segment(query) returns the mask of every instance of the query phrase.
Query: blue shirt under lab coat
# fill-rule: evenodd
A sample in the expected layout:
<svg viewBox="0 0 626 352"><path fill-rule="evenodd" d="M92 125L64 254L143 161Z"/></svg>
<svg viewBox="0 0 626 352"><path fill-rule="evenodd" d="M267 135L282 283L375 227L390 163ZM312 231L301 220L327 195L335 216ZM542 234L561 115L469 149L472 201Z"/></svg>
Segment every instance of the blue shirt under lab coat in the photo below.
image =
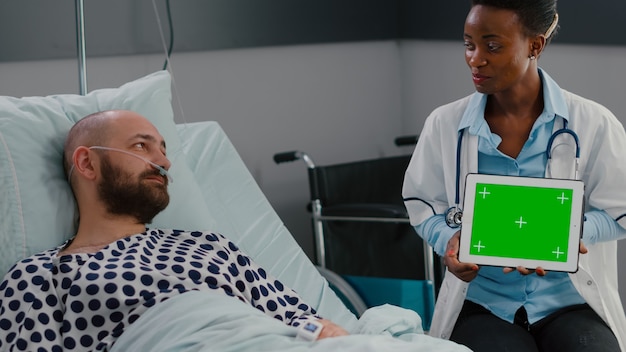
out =
<svg viewBox="0 0 626 352"><path fill-rule="evenodd" d="M484 306L497 316L512 323L518 307L524 306L528 314L528 320L532 324L561 308L567 306L586 302L574 287L567 273L559 272L549 272L543 277L532 275L523 276L517 272L504 274L501 267L481 266L478 276L469 285L467 299ZM544 177L547 160L546 147L553 130L556 115L567 118L567 108L560 95L558 87L550 87L551 81L544 80L542 75L544 98L544 110L535 122L528 138L517 158L513 158L500 152L497 148L501 141L501 137L492 133L484 117L484 112L487 99L486 95L473 106L469 105L465 111L477 111L481 113L464 115L459 128L469 127L468 133L478 136L478 169L479 173L531 177ZM583 242L590 244L602 240L616 239L623 230L605 211L591 211L586 213L583 234ZM416 231L426 238L438 237L449 238L459 229L448 228L443 215L435 215L416 227ZM442 256L445 252L445 247L439 248L435 247L435 251Z"/></svg>

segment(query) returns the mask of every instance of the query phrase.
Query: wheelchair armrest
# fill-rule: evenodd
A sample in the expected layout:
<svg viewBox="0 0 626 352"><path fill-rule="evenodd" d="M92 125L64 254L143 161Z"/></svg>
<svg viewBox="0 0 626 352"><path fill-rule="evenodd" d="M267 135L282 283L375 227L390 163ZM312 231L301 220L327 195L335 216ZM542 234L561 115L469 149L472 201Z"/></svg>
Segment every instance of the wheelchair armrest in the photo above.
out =
<svg viewBox="0 0 626 352"><path fill-rule="evenodd" d="M405 207L401 205L382 203L348 203L322 207L322 215L327 216L356 217L390 218L409 218Z"/></svg>

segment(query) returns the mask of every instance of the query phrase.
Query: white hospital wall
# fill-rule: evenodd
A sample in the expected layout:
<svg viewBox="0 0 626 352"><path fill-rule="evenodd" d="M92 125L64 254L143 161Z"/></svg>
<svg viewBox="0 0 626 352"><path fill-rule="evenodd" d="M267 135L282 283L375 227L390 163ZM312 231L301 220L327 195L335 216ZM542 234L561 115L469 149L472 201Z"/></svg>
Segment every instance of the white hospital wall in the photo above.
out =
<svg viewBox="0 0 626 352"><path fill-rule="evenodd" d="M407 131L420 131L427 115L436 107L457 98L462 97L474 91L469 71L464 61L462 41L421 41L403 41L399 44L403 78L404 124ZM624 96L626 89L626 47L568 45L550 44L538 62L559 84L562 88L598 102L609 108L623 124L626 124L626 100Z"/></svg>
<svg viewBox="0 0 626 352"><path fill-rule="evenodd" d="M416 41L386 41L260 48L174 54L172 62L177 92L187 121L216 120L222 125L273 206L308 255L313 255L309 217L304 207L309 198L305 165L300 162L275 166L271 156L278 151L298 149L309 153L317 163L324 164L410 152L406 149L400 150L393 145L393 137L404 134L418 133L426 116L435 107L472 92L472 86L465 66L460 42ZM626 120L626 101L623 97L626 79L626 71L619 65L626 60L626 47L566 46L552 45L539 61L563 87L607 105L625 124ZM76 60L56 60L0 63L0 95L27 96L79 92ZM117 86L160 69L162 65L162 54L87 59L88 86L90 90ZM626 306L626 240L619 243L621 296ZM183 121L175 97L177 121Z"/></svg>
<svg viewBox="0 0 626 352"><path fill-rule="evenodd" d="M309 199L306 167L302 161L280 165L273 164L272 155L277 152L297 149L307 152L319 165L404 152L393 145L393 139L402 132L401 74L398 49L395 41L289 46L173 54L172 62L176 93L180 100L186 121L215 120L220 123L238 150L246 164L281 217L307 254L313 255L312 235L306 205ZM78 70L76 60L59 60L5 63L0 63L0 94L15 96L43 95L78 92ZM163 64L163 55L87 58L88 90L117 86L160 69ZM177 105L177 122L184 122Z"/></svg>
<svg viewBox="0 0 626 352"><path fill-rule="evenodd" d="M435 107L466 95L473 91L470 75L464 60L462 42L428 41L403 41L400 46L403 78L404 128L407 133L418 133L426 117ZM538 63L565 89L603 104L613 112L622 123L626 125L626 47L618 47L559 45L554 43L547 48ZM618 245L620 294L623 304L626 308L626 240L620 240Z"/></svg>

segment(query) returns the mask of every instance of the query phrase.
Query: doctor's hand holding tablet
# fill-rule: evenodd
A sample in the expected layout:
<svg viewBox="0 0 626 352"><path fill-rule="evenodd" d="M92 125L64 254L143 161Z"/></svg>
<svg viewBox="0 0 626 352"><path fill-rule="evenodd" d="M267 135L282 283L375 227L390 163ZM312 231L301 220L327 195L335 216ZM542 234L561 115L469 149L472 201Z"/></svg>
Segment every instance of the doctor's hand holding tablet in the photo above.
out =
<svg viewBox="0 0 626 352"><path fill-rule="evenodd" d="M460 231L458 231L448 242L445 255L443 259L444 264L450 272L463 281L468 282L472 280L477 276L480 266L474 263L463 263L458 260L459 253ZM508 274L517 270L521 275L527 275L535 273L540 276L544 276L547 272L541 267L536 267L535 269L531 269L521 266L515 267L503 267L503 272ZM579 253L585 255L588 251L582 240L579 243Z"/></svg>

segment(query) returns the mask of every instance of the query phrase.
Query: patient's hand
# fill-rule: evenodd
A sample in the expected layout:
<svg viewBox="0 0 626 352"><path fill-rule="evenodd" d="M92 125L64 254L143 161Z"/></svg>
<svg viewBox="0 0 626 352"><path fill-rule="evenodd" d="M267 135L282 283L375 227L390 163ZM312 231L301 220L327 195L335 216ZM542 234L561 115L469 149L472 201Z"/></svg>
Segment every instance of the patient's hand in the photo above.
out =
<svg viewBox="0 0 626 352"><path fill-rule="evenodd" d="M345 329L329 320L325 319L320 319L319 321L323 326L319 336L318 336L317 340L330 337L345 336L349 334Z"/></svg>

